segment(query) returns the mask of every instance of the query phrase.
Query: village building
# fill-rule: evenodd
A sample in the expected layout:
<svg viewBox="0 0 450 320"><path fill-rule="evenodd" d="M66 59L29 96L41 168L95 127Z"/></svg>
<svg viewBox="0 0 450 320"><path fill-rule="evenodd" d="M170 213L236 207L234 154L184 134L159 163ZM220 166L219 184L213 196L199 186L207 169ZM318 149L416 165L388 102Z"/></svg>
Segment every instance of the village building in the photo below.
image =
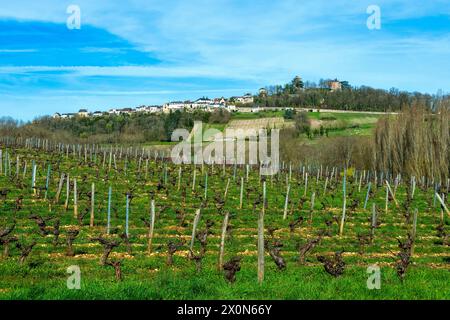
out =
<svg viewBox="0 0 450 320"><path fill-rule="evenodd" d="M268 94L267 89L263 88L260 88L259 91L259 96L262 97L267 97Z"/></svg>
<svg viewBox="0 0 450 320"><path fill-rule="evenodd" d="M89 113L87 109L80 109L77 114L80 117L88 117L89 115Z"/></svg>
<svg viewBox="0 0 450 320"><path fill-rule="evenodd" d="M65 119L72 118L76 115L73 113L63 113L65 114L61 114L61 119Z"/></svg>
<svg viewBox="0 0 450 320"><path fill-rule="evenodd" d="M329 88L332 92L341 90L342 88L342 83L336 79L337 80L329 81L328 84Z"/></svg>
<svg viewBox="0 0 450 320"><path fill-rule="evenodd" d="M75 114L71 113L61 114L57 112L51 116L56 119L64 119L76 116L81 117L100 117L104 115L122 115L126 114L130 115L134 113L161 113L159 112L167 113L178 110L184 110L188 111L199 110L203 110L208 112L212 112L221 108L233 112L239 111L235 103L246 104L252 104L254 101L254 97L249 92L246 95L238 97L234 97L227 99L223 97L211 99L204 97L198 99L194 101L187 100L185 101L174 101L166 103L163 106L157 105L150 106L142 105L136 108L113 108L106 112L98 111L91 113L89 113L87 109L81 109Z"/></svg>
<svg viewBox="0 0 450 320"><path fill-rule="evenodd" d="M172 101L174 102L170 102L163 105L163 112L166 113L170 113L171 111L182 110L186 107L185 106L184 102L180 101Z"/></svg>
<svg viewBox="0 0 450 320"><path fill-rule="evenodd" d="M236 102L243 104L250 104L254 102L254 96L249 93L248 93L243 96L235 98Z"/></svg>

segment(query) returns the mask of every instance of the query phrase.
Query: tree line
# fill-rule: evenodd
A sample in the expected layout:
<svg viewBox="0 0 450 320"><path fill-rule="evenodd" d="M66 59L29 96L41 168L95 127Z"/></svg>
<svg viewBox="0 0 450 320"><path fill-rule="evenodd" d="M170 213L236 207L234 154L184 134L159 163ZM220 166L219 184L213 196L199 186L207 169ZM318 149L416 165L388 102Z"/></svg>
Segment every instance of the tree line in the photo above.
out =
<svg viewBox="0 0 450 320"><path fill-rule="evenodd" d="M179 128L191 130L195 121L201 121L205 123L219 123L228 122L230 118L229 112L225 110L219 110L211 113L199 110L191 112L178 110L173 112L161 114L152 114L138 113L129 115L125 114L117 115L107 115L96 117L81 117L77 116L67 119L55 119L49 116L40 117L28 123L23 123L9 119L2 119L0 122L0 134L7 136L36 137L70 143L125 143L130 144L157 141L170 141L172 133L175 129Z"/></svg>
<svg viewBox="0 0 450 320"><path fill-rule="evenodd" d="M254 104L261 107L276 108L318 108L344 110L359 111L372 111L385 112L400 111L403 107L412 105L418 103L423 104L431 108L436 109L443 100L448 100L450 96L440 93L433 95L426 93L402 91L394 88L388 90L371 88L367 86L353 87L346 81L329 80L322 80L317 84L310 82L303 82L300 77L296 77L290 82L281 87L281 85L266 87L264 92L259 94L255 99ZM334 81L340 83L341 89L335 90L330 90L329 85L330 81Z"/></svg>

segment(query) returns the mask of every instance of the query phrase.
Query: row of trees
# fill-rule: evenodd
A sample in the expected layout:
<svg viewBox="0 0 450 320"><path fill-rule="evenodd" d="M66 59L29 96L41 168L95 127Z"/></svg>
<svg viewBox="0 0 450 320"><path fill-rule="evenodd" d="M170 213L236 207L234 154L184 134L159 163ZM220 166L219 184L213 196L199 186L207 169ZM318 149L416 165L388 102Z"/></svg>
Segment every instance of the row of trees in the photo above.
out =
<svg viewBox="0 0 450 320"><path fill-rule="evenodd" d="M374 165L377 170L382 170L394 173L402 173L411 176L415 176L419 179L422 177L440 179L445 182L449 176L450 150L450 108L442 106L436 113L431 113L422 105L418 104L410 108L406 109L394 119L387 117L380 119L376 128L374 144Z"/></svg>
<svg viewBox="0 0 450 320"><path fill-rule="evenodd" d="M68 119L54 119L47 116L39 118L27 124L18 123L10 119L6 119L0 123L0 132L4 135L11 135L29 137L33 136L65 142L76 143L138 143L158 141L170 141L172 133L176 128L192 129L195 121L201 121L205 123L221 123L229 121L230 115L228 111L222 110L211 113L198 110L191 112L181 111L177 110L166 114L155 114L109 115L98 117L76 117Z"/></svg>
<svg viewBox="0 0 450 320"><path fill-rule="evenodd" d="M262 94L255 98L255 105L272 108L300 107L307 108L323 108L343 110L366 111L378 111L382 112L393 111L399 111L405 106L411 106L416 103L420 103L430 107L434 107L442 101L449 98L448 96L433 95L420 93L416 92L412 93L393 88L389 90L377 89L365 86L357 87L351 87L347 81L340 81L341 90L329 90L328 84L330 80L321 80L319 85L309 82L304 83L300 77L295 77L291 82L283 86L274 86L266 88L267 94Z"/></svg>

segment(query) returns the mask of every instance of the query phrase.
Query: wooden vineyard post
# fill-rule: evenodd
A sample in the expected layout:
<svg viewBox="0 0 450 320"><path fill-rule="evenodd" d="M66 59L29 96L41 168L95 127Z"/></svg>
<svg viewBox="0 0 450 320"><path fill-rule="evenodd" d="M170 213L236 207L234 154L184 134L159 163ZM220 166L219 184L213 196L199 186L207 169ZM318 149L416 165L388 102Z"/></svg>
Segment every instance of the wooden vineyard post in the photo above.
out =
<svg viewBox="0 0 450 320"><path fill-rule="evenodd" d="M16 161L16 179L19 179L19 177L20 171L19 173L20 167L20 160L19 156L17 156Z"/></svg>
<svg viewBox="0 0 450 320"><path fill-rule="evenodd" d="M386 180L385 180L387 187L387 188L393 199L396 206L397 208L399 205L395 197L395 195L392 190L388 181Z"/></svg>
<svg viewBox="0 0 450 320"><path fill-rule="evenodd" d="M148 237L148 254L150 255L152 251L152 242L154 230L155 218L155 200L152 199L151 202L151 215L150 219L151 219L150 223L150 227Z"/></svg>
<svg viewBox="0 0 450 320"><path fill-rule="evenodd" d="M145 166L145 179L149 178L148 177L148 171L149 159L146 159Z"/></svg>
<svg viewBox="0 0 450 320"><path fill-rule="evenodd" d="M109 186L108 195L107 215L107 234L110 234L111 215L111 209L112 191L112 186Z"/></svg>
<svg viewBox="0 0 450 320"><path fill-rule="evenodd" d="M242 209L243 204L243 200L244 184L244 179L245 178L241 177L240 195L240 202L239 209Z"/></svg>
<svg viewBox="0 0 450 320"><path fill-rule="evenodd" d="M328 183L329 178L328 177L327 175L324 187L323 195L325 196Z"/></svg>
<svg viewBox="0 0 450 320"><path fill-rule="evenodd" d="M417 208L414 210L413 223L412 237L413 241L411 251L411 257L414 253L415 245L416 241L417 227L418 209Z"/></svg>
<svg viewBox="0 0 450 320"><path fill-rule="evenodd" d="M207 200L207 196L208 184L208 173L206 170L205 175L205 188L204 195L204 199Z"/></svg>
<svg viewBox="0 0 450 320"><path fill-rule="evenodd" d="M223 265L224 251L225 238L228 224L229 218L229 214L228 210L225 214L224 221L223 221L221 237L219 253L218 266L218 271L220 272L222 268Z"/></svg>
<svg viewBox="0 0 450 320"><path fill-rule="evenodd" d="M91 206L90 223L90 227L94 227L94 223L95 205L95 183L92 183L91 192Z"/></svg>
<svg viewBox="0 0 450 320"><path fill-rule="evenodd" d="M389 195L389 190L386 184L386 189L385 204L385 212L387 215L388 211L388 207Z"/></svg>
<svg viewBox="0 0 450 320"><path fill-rule="evenodd" d="M10 176L11 174L11 158L9 154L8 155L8 169L7 176Z"/></svg>
<svg viewBox="0 0 450 320"><path fill-rule="evenodd" d="M313 221L313 215L315 199L315 192L313 192L311 198L310 216L310 224L312 227Z"/></svg>
<svg viewBox="0 0 450 320"><path fill-rule="evenodd" d="M283 220L286 220L287 216L287 212L289 199L290 185L291 184L288 184L286 194L284 207Z"/></svg>
<svg viewBox="0 0 450 320"><path fill-rule="evenodd" d="M181 186L181 182L182 168L180 164L178 175L178 184L177 191L180 191Z"/></svg>
<svg viewBox="0 0 450 320"><path fill-rule="evenodd" d="M192 191L196 190L195 189L196 177L196 166L194 165L193 179L192 184Z"/></svg>
<svg viewBox="0 0 450 320"><path fill-rule="evenodd" d="M371 188L371 182L369 182L368 187L367 193L366 196L364 205L364 209L366 209L368 201Z"/></svg>
<svg viewBox="0 0 450 320"><path fill-rule="evenodd" d="M190 251L192 252L194 244L196 231L197 226L200 219L201 209L197 209L196 213L195 214L193 225L191 240L190 247Z"/></svg>
<svg viewBox="0 0 450 320"><path fill-rule="evenodd" d="M74 188L73 192L74 210L74 218L77 219L78 215L78 206L77 185L77 181L78 180L74 179Z"/></svg>
<svg viewBox="0 0 450 320"><path fill-rule="evenodd" d="M230 178L228 178L227 183L224 194L224 202L226 202L228 191L230 182Z"/></svg>
<svg viewBox="0 0 450 320"><path fill-rule="evenodd" d="M361 192L362 180L363 176L361 173L360 176L358 188L358 192Z"/></svg>
<svg viewBox="0 0 450 320"><path fill-rule="evenodd" d="M343 210L342 217L340 225L340 236L344 235L343 234L345 218L346 218L346 169L344 169L343 184Z"/></svg>
<svg viewBox="0 0 450 320"><path fill-rule="evenodd" d="M63 187L65 175L63 172L61 175L61 178L59 179L58 190L56 192L55 203L58 203L59 202L59 198L61 195L62 185Z"/></svg>
<svg viewBox="0 0 450 320"><path fill-rule="evenodd" d="M66 196L65 203L64 207L67 212L69 205L70 189L70 178L69 174L67 174L66 183Z"/></svg>
<svg viewBox="0 0 450 320"><path fill-rule="evenodd" d="M373 203L372 208L372 222L371 239L373 243L375 233L376 221L376 205L377 204Z"/></svg>
<svg viewBox="0 0 450 320"><path fill-rule="evenodd" d="M265 213L266 191L266 183L264 180L263 185L263 202L262 209L260 212L258 222L258 283L261 285L264 279L264 250L265 252L264 243L264 217Z"/></svg>
<svg viewBox="0 0 450 320"><path fill-rule="evenodd" d="M25 179L27 171L27 162L25 159L23 174L23 179Z"/></svg>
<svg viewBox="0 0 450 320"><path fill-rule="evenodd" d="M304 197L305 197L307 193L308 179L308 172L306 172L305 178L305 182Z"/></svg>
<svg viewBox="0 0 450 320"><path fill-rule="evenodd" d="M45 192L45 200L47 200L48 196L49 183L51 170L51 165L49 164L48 166L46 179Z"/></svg>
<svg viewBox="0 0 450 320"><path fill-rule="evenodd" d="M439 195L440 194L436 193L436 197L441 204L442 207L445 211L450 217L450 212L446 205L445 204L443 200Z"/></svg>
<svg viewBox="0 0 450 320"><path fill-rule="evenodd" d="M393 192L393 196L395 197L398 187L398 186L400 182L400 178L401 178L399 174L398 174L395 180L394 188Z"/></svg>

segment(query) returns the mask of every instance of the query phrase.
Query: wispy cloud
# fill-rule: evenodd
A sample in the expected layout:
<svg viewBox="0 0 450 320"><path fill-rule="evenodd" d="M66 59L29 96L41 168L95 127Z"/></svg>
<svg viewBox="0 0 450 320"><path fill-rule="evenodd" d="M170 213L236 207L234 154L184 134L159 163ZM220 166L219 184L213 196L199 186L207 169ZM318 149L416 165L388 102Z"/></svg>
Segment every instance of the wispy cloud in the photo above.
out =
<svg viewBox="0 0 450 320"><path fill-rule="evenodd" d="M0 49L0 53L29 53L36 52L39 50L33 49Z"/></svg>

